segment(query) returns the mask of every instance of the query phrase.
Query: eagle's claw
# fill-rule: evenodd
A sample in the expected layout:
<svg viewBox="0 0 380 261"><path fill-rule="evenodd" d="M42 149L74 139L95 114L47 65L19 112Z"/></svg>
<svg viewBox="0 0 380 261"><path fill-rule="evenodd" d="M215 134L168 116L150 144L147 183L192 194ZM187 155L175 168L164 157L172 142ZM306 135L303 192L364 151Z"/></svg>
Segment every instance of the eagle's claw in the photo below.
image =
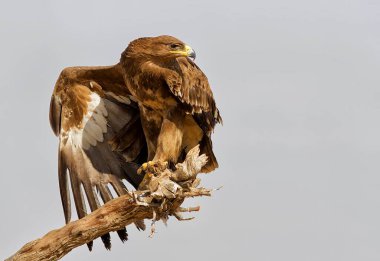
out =
<svg viewBox="0 0 380 261"><path fill-rule="evenodd" d="M157 174L165 170L168 166L168 162L166 161L149 161L147 162L142 164L140 168L137 171L138 174L147 173Z"/></svg>

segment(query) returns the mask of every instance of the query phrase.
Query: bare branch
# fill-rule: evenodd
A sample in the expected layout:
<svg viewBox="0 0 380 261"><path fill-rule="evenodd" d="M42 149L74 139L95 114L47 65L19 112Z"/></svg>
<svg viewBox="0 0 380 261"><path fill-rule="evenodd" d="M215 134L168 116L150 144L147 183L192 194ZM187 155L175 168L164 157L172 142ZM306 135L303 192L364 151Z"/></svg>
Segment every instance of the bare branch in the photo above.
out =
<svg viewBox="0 0 380 261"><path fill-rule="evenodd" d="M197 146L189 152L184 162L176 165L177 170L173 172L167 169L157 174L145 175L144 180L138 191L120 197L110 201L94 212L79 220L70 223L60 229L52 230L41 238L30 242L25 245L16 253L5 261L15 261L58 260L75 248L93 240L109 232L119 230L127 226L132 223L140 223L145 219L152 219L153 223L151 231L151 237L155 231L154 223L159 220L166 222L167 218L171 215L180 220L190 220L181 217L180 212L184 212L199 211L199 207L189 208L182 208L181 205L186 197L210 196L212 191L204 188L196 188L199 184L199 180L195 178L208 158L204 155L199 155L199 147Z"/></svg>

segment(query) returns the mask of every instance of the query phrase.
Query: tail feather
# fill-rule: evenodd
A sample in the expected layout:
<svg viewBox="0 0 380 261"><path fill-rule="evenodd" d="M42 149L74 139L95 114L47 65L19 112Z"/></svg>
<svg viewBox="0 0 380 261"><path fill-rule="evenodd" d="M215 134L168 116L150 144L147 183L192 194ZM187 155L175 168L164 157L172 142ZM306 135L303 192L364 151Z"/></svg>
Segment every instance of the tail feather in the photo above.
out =
<svg viewBox="0 0 380 261"><path fill-rule="evenodd" d="M207 164L202 168L201 172L208 173L214 170L219 166L216 158L213 152L212 146L212 142L210 137L206 135L205 134L200 143L200 153L202 154L206 154L208 158Z"/></svg>

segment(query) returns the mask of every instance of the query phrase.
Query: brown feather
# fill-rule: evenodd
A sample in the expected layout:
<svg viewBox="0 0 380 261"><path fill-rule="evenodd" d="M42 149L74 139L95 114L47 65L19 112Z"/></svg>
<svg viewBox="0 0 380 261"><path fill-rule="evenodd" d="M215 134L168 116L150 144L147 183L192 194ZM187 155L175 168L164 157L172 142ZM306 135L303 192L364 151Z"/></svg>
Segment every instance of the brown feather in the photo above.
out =
<svg viewBox="0 0 380 261"><path fill-rule="evenodd" d="M65 219L66 223L69 223L71 219L71 207L68 180L68 172L67 174L68 168L65 159L62 154L61 150L59 150L58 169L59 183L61 199L64 211Z"/></svg>
<svg viewBox="0 0 380 261"><path fill-rule="evenodd" d="M74 67L65 69L61 74L57 82L51 101L49 117L53 131L60 136L59 161L59 178L61 197L66 223L71 221L71 212L68 179L69 174L75 207L79 218L83 218L87 213L84 195L86 196L91 211L95 210L101 205L98 196L105 203L112 199L112 195L106 184L112 184L119 195L124 194L128 191L121 180L125 179L137 187L142 178L136 173L138 168L135 163L126 161L123 156L123 152L113 151L109 143L119 131L125 128L133 117L138 117L137 105L129 99L130 94L125 86L118 66L111 67ZM134 132L123 132L123 138L128 138L130 143L139 145L133 150L144 151L145 143L140 142L141 138ZM110 235L106 234L101 237L106 248L111 249ZM118 233L122 241L127 240L127 234L124 228ZM137 129L141 128L141 124L138 120L132 123ZM88 248L92 250L92 242L88 242ZM95 189L99 191L98 195Z"/></svg>
<svg viewBox="0 0 380 261"><path fill-rule="evenodd" d="M87 213L84 196L85 195L92 212L100 206L100 199L105 203L114 197L107 186L111 185L119 196L127 193L127 189L121 180L126 180L137 188L143 176L136 175L140 163L153 159L176 162L184 152L199 144L202 152L210 159L204 171L211 171L218 166L212 147L210 136L216 124L222 121L206 76L193 61L178 52L171 52L173 43L180 49L185 49L184 43L172 36L161 36L134 40L123 53L119 64L114 66L96 67L72 67L64 69L57 80L50 104L49 119L53 131L60 138L59 159L59 179L61 196L66 222L70 222L71 217L70 194L67 176L70 177L72 192L78 218L84 217ZM111 247L110 236L107 234L101 237L107 250ZM117 233L122 241L127 240L127 233L124 228ZM142 230L145 226L142 221L135 225ZM92 249L92 241L87 246Z"/></svg>
<svg viewBox="0 0 380 261"><path fill-rule="evenodd" d="M193 61L188 58L184 42L170 36L160 36L137 39L130 43L126 50L122 54L120 62L122 67L126 84L130 92L138 101L140 109L140 115L148 149L148 159L176 162L181 154L181 148L191 149L195 141L199 142L202 138L187 136L194 133L183 128L184 115L192 115L194 120L202 131L202 135L210 136L216 124L221 122L221 118L217 109L207 77ZM213 148L205 143L210 155ZM183 113L181 117L172 117L179 112ZM172 45L179 46L173 52ZM216 167L217 163L212 165Z"/></svg>
<svg viewBox="0 0 380 261"><path fill-rule="evenodd" d="M52 95L50 104L49 117L50 124L53 131L56 136L58 136L60 132L61 124L61 112L62 108L58 98L54 95Z"/></svg>

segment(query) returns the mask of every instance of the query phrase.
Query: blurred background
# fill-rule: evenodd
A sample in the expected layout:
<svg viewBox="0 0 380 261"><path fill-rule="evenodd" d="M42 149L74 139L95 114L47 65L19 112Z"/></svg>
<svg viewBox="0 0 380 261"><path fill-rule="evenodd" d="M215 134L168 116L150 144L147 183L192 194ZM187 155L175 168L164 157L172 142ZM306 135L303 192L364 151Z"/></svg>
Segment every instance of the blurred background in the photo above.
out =
<svg viewBox="0 0 380 261"><path fill-rule="evenodd" d="M212 197L188 201L185 206L202 205L194 221L180 223L171 218L166 228L161 222L153 239L148 238L149 232L138 232L133 226L129 228L129 242L122 244L116 234L112 234L112 252L106 251L98 239L91 254L84 245L72 251L62 260L163 260L172 255L179 260L228 260L293 261L380 260L380 76L380 2L375 0L335 0L305 1L301 0L169 1L48 1L36 0L32 1L0 1L0 201L0 260L8 257L26 243L64 224L57 179L57 138L53 135L48 122L49 101L56 80L63 67L78 65L114 65L130 41L138 37L166 34L175 36L192 46L197 52L197 63L208 76L225 125L218 126L213 137L215 151L221 167L212 174L202 176L203 186L216 188L223 185Z"/></svg>

